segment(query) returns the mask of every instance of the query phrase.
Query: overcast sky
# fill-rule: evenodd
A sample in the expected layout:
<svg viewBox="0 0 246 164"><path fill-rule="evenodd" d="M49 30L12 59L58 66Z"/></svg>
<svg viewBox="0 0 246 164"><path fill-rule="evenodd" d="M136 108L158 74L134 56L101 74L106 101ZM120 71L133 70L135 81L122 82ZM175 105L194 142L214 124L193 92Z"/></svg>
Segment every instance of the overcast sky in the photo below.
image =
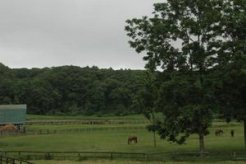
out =
<svg viewBox="0 0 246 164"><path fill-rule="evenodd" d="M65 65L90 66L94 65L103 68L107 68L111 67L115 69L123 68L138 69L143 69L145 64L142 59L142 55L138 54L127 44L128 38L124 29L126 19L136 17L140 17L144 15L150 15L153 10L153 4L157 0L0 0L0 62L12 68L16 68L25 67L29 68L36 67L48 67Z"/></svg>

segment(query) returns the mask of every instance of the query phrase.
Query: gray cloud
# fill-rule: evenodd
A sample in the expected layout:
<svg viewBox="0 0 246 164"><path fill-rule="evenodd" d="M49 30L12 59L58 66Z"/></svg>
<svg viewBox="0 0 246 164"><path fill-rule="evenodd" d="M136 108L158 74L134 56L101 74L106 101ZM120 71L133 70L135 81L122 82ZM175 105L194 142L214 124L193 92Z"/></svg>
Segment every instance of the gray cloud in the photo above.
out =
<svg viewBox="0 0 246 164"><path fill-rule="evenodd" d="M143 69L144 65L141 55L137 54L131 49L127 43L128 39L124 30L125 22L126 19L150 14L153 9L153 1L149 0L20 0L0 0L0 61L10 67L38 67L66 65L90 66L94 65L105 68L112 67L116 69L122 68Z"/></svg>

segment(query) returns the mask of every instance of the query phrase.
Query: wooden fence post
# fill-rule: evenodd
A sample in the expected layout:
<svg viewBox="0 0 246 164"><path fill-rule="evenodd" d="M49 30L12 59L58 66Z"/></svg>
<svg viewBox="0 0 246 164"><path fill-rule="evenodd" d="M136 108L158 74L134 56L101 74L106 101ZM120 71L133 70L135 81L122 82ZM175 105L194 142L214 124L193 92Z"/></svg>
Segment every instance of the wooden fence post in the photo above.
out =
<svg viewBox="0 0 246 164"><path fill-rule="evenodd" d="M233 152L233 158L236 159L236 152Z"/></svg>
<svg viewBox="0 0 246 164"><path fill-rule="evenodd" d="M113 153L111 151L110 156L110 160L113 160Z"/></svg>
<svg viewBox="0 0 246 164"><path fill-rule="evenodd" d="M146 152L144 156L145 156L144 159L145 157L145 162L147 162L148 158Z"/></svg>

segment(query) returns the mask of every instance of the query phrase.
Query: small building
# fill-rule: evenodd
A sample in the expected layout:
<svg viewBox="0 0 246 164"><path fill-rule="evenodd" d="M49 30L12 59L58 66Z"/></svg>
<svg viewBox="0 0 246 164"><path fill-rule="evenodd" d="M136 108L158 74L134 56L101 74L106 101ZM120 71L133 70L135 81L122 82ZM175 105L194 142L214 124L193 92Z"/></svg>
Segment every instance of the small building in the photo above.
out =
<svg viewBox="0 0 246 164"><path fill-rule="evenodd" d="M15 105L0 105L0 126L8 124L13 124L18 126L18 127L24 124L25 123L26 115L27 106L24 104L19 104Z"/></svg>

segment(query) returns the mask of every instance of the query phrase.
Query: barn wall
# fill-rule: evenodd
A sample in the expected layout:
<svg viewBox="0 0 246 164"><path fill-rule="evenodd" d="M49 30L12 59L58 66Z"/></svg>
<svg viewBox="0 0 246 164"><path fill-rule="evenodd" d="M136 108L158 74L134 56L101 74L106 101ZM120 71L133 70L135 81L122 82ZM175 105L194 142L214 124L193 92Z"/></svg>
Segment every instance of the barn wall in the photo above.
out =
<svg viewBox="0 0 246 164"><path fill-rule="evenodd" d="M0 105L0 125L7 124L23 124L25 123L26 115L26 110L27 108L25 104L22 104L18 105Z"/></svg>

